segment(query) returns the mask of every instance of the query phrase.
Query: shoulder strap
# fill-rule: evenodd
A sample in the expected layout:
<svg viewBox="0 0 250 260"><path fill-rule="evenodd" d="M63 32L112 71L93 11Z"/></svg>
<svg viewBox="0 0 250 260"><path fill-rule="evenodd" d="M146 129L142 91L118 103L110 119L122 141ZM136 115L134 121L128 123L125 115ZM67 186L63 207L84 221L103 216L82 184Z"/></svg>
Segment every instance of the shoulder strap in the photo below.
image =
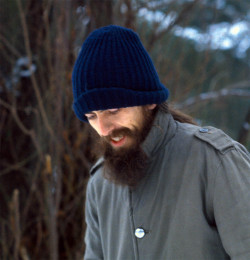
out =
<svg viewBox="0 0 250 260"><path fill-rule="evenodd" d="M217 150L221 152L221 153L225 153L229 148L234 147L234 143L235 141L227 135L221 130L210 126L206 127L204 127L197 130L194 135L199 139L208 143L212 146Z"/></svg>

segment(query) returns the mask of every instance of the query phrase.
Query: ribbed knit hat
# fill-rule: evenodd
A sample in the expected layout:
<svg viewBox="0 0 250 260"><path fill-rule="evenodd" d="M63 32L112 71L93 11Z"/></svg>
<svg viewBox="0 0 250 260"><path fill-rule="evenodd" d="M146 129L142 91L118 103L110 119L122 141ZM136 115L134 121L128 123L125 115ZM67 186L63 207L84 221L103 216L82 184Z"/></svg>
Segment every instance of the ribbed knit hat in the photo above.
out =
<svg viewBox="0 0 250 260"><path fill-rule="evenodd" d="M110 25L93 31L87 38L83 44L78 57L75 63L72 75L73 91L74 102L73 107L75 113L78 118L83 121L87 121L84 114L93 111L125 107L138 106L150 104L159 104L167 100L169 92L160 81L152 61L136 33L130 29L114 25Z"/></svg>

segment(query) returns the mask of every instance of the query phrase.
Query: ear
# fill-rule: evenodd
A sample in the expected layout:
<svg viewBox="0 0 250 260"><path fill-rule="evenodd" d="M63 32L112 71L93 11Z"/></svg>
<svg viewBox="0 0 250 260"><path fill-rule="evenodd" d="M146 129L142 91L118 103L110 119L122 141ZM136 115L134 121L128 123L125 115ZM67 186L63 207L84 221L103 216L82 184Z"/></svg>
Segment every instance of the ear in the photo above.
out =
<svg viewBox="0 0 250 260"><path fill-rule="evenodd" d="M149 110L153 110L156 106L156 104L149 104L151 105L147 105L147 107Z"/></svg>

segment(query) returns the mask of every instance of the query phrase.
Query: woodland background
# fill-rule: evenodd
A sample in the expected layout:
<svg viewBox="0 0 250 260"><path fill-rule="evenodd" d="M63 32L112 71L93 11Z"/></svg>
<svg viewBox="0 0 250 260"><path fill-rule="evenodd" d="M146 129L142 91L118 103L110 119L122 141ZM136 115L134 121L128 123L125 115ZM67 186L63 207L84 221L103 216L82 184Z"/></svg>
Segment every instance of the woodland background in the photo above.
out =
<svg viewBox="0 0 250 260"><path fill-rule="evenodd" d="M213 125L222 129L249 149L250 99L250 45L249 41L250 29L249 0L130 0L46 0L42 1L24 0L0 0L0 175L0 260L52 259L82 259L84 251L84 209L85 189L88 178L88 172L95 159L91 149L95 141L91 136L89 127L78 120L72 111L71 74L73 65L82 42L93 29L110 24L122 25L136 30L153 60L162 82L170 89L170 101L177 108L192 115L201 125ZM212 38L217 37L216 43Z"/></svg>

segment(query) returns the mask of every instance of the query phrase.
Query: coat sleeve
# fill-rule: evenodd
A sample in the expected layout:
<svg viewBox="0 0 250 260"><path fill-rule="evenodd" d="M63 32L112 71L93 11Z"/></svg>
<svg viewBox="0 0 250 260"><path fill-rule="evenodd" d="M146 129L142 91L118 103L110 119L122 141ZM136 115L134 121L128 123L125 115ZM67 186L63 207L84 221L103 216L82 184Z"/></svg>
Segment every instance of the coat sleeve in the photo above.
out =
<svg viewBox="0 0 250 260"><path fill-rule="evenodd" d="M214 211L214 215L217 227L224 247L231 259L236 260L250 260L250 160L249 153L244 148L237 144L233 149L231 149L221 156L221 163L218 169L214 185L214 194L213 199Z"/></svg>
<svg viewBox="0 0 250 260"><path fill-rule="evenodd" d="M101 240L99 226L97 207L96 201L95 190L93 186L93 179L91 178L88 184L87 189L86 195L85 214L86 224L87 224L85 236L85 246L86 244L85 251L84 260L96 260L103 259L102 245Z"/></svg>

